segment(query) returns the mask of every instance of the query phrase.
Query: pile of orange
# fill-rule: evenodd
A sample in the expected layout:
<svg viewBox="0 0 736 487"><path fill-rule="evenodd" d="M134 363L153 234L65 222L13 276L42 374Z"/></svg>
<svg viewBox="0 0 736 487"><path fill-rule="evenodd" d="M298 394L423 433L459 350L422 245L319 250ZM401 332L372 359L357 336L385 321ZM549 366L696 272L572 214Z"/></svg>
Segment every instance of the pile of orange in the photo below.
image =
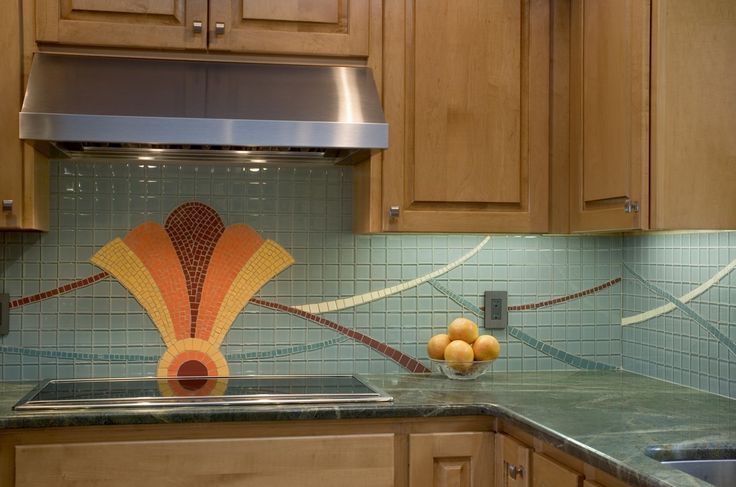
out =
<svg viewBox="0 0 736 487"><path fill-rule="evenodd" d="M457 318L449 325L447 334L437 334L431 337L427 345L427 351L430 358L437 360L446 360L453 368L462 369L466 368L476 361L482 361L495 360L500 354L500 345L496 338L491 335L479 335L478 326L471 320L464 318Z"/></svg>

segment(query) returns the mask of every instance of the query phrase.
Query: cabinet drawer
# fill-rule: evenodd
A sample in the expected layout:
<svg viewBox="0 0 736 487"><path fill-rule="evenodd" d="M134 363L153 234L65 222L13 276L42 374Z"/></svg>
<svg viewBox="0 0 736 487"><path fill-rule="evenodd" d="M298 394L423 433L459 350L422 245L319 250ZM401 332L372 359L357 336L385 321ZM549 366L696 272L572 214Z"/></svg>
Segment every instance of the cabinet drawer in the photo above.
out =
<svg viewBox="0 0 736 487"><path fill-rule="evenodd" d="M321 487L351 485L358 486L392 486L394 482L394 434L370 434L366 435L289 437L113 442L25 445L15 446L16 487L24 487L53 485L62 486L81 485L90 486L135 486L178 487L209 485L288 486Z"/></svg>

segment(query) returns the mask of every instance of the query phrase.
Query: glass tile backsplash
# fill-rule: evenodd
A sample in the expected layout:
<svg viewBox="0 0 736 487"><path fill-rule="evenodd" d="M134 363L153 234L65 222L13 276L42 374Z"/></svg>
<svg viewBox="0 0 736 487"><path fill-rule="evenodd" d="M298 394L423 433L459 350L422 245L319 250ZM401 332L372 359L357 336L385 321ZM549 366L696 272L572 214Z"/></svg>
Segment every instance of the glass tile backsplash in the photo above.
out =
<svg viewBox="0 0 736 487"><path fill-rule="evenodd" d="M11 295L10 333L0 339L0 380L82 377L152 376L183 367L169 352L183 348L200 354L202 367L236 375L258 373L415 373L431 369L424 346L431 335L443 332L454 317L466 316L482 324L484 290L506 290L509 294L509 328L484 331L498 336L503 352L490 371L576 370L617 367L735 397L736 292L728 265L736 258L736 232L634 236L442 235L353 235L350 168L236 168L201 166L110 164L65 161L52 164L51 228L48 233L0 233L0 290ZM708 286L696 296L685 296L698 286Z"/></svg>

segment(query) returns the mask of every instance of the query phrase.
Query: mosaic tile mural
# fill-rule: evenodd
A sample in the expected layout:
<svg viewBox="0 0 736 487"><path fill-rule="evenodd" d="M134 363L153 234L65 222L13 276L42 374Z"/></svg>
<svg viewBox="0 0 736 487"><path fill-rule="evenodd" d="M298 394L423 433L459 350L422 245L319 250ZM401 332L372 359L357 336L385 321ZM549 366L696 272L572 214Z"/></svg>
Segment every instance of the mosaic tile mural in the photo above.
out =
<svg viewBox="0 0 736 487"><path fill-rule="evenodd" d="M508 290L510 328L493 332L502 344L502 356L493 365L493 371L624 368L655 375L643 364L647 351L628 352L627 334L648 328L657 307L636 297L640 285L662 286L637 265L629 243L640 237L602 236L418 235L352 235L350 169L240 168L61 162L54 168L52 178L52 230L47 234L0 233L0 288L11 294L11 334L0 339L0 377L5 380L63 377L166 375L195 370L217 371L224 364L233 375L253 373L311 373L428 372L425 343L432 334L442 332L453 318L464 315L481 323L483 290ZM707 380L689 384L733 396L733 373L708 364ZM264 259L262 269L239 274L254 259L247 254L269 246L280 260ZM723 336L733 342L733 315L718 324L722 335L702 338L720 351ZM725 365L734 368L734 356L726 345ZM733 242L725 248L725 257L736 258ZM644 318L634 324L625 321L638 315ZM728 270L719 283L731 279Z"/></svg>

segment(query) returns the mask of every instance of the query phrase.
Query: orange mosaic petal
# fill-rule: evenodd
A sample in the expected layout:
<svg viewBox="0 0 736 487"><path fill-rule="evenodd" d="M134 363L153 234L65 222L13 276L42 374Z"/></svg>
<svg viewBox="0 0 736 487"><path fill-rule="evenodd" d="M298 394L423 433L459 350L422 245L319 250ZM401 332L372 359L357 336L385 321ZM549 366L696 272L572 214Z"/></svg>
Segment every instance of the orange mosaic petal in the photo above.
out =
<svg viewBox="0 0 736 487"><path fill-rule="evenodd" d="M176 337L180 340L189 337L191 332L191 313L185 277L178 257L169 236L159 224L151 222L147 222L138 226L126 235L123 240L148 270L156 283L171 317Z"/></svg>
<svg viewBox="0 0 736 487"><path fill-rule="evenodd" d="M230 289L239 272L263 243L263 239L249 225L237 224L227 228L220 238L212 255L202 291L202 296L197 317L195 337L205 339L210 336L204 330L212 330L223 300Z"/></svg>
<svg viewBox="0 0 736 487"><path fill-rule="evenodd" d="M222 302L214 322L212 329L197 326L197 337L217 346L221 344L226 334L236 317L255 293L272 278L289 266L294 263L293 257L277 243L268 239L253 255L239 271L237 276L233 281Z"/></svg>

